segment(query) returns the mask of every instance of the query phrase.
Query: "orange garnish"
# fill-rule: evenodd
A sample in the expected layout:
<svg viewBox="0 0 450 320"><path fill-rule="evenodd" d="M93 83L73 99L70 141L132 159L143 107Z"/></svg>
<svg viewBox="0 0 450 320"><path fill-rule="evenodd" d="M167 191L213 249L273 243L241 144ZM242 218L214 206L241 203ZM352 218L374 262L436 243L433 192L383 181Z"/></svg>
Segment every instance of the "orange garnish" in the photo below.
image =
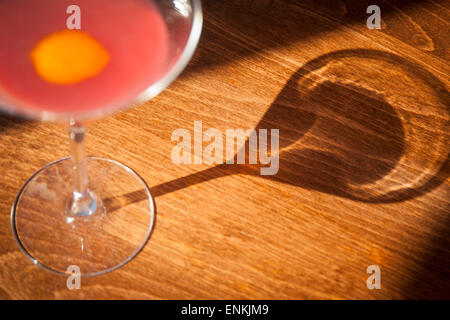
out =
<svg viewBox="0 0 450 320"><path fill-rule="evenodd" d="M75 84L98 75L106 66L109 62L109 53L95 38L84 32L76 30L65 30L58 32L52 33L38 42L31 52L31 58L38 74L45 80L54 84L65 85Z"/></svg>

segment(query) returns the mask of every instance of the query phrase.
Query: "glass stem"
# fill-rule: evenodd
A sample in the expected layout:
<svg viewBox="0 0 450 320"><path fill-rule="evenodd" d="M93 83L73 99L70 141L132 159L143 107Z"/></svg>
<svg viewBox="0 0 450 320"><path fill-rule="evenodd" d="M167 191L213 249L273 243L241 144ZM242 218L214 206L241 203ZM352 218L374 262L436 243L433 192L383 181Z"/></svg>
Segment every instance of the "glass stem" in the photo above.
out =
<svg viewBox="0 0 450 320"><path fill-rule="evenodd" d="M89 191L88 186L87 164L87 160L85 146L86 127L81 123L72 120L70 123L70 142L71 156L73 164L73 195L69 205L70 214L77 216L88 216L95 212L97 206L97 202L93 194Z"/></svg>

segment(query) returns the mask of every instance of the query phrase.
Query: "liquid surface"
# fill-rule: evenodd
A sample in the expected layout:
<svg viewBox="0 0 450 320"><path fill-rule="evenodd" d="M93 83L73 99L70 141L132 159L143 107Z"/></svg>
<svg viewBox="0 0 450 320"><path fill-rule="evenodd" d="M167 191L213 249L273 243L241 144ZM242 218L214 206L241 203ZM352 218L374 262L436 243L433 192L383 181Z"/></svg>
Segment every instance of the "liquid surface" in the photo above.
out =
<svg viewBox="0 0 450 320"><path fill-rule="evenodd" d="M152 1L144 0L46 0L44 5L42 0L0 0L0 42L2 46L0 53L0 103L5 101L19 111L46 111L70 114L75 114L121 106L134 100L137 95L161 78L166 67L168 51L168 34L165 22ZM67 30L67 21L73 15L66 10L71 5L80 6L81 30Z"/></svg>

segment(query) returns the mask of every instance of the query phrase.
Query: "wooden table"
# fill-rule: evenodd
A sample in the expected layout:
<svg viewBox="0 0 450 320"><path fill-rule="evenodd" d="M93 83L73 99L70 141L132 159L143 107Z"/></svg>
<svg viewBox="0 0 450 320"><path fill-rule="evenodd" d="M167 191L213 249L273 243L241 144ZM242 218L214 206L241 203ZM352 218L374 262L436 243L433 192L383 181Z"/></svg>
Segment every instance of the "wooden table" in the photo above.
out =
<svg viewBox="0 0 450 320"><path fill-rule="evenodd" d="M9 216L11 204L20 187L32 173L49 162L67 155L68 141L65 125L24 121L5 116L0 117L0 298L13 299L129 299L349 299L450 298L450 198L448 154L449 140L449 41L450 1L378 1L382 16L382 30L368 30L366 9L373 1L342 0L334 1L302 0L231 0L227 1L204 1L204 30L199 48L189 66L176 82L155 99L135 108L89 124L88 153L121 161L131 166L145 179L151 188L158 207L157 223L150 241L134 260L119 270L99 277L84 279L80 290L67 290L66 279L33 266L19 250L12 237ZM194 121L202 121L203 129L216 128L222 132L230 128L280 128L280 169L275 176L261 176L253 165L228 165L202 172L215 166L206 164L176 165L171 161L171 152L176 143L171 140L172 131L183 127L193 134ZM378 265L381 270L381 290L369 290L366 285L368 265Z"/></svg>

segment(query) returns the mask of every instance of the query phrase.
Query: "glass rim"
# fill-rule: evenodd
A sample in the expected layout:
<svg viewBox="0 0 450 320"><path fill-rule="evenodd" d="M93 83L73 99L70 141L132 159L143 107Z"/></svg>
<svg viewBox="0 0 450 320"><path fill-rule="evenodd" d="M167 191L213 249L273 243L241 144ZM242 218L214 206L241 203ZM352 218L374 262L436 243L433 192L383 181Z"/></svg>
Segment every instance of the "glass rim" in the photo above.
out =
<svg viewBox="0 0 450 320"><path fill-rule="evenodd" d="M58 112L48 111L26 110L18 110L4 102L0 102L0 110L12 115L32 120L37 120L49 122L54 122L58 121L63 122L74 120L81 121L98 119L112 114L141 104L155 97L171 84L182 72L186 67L190 61L198 45L203 25L203 16L201 0L191 0L192 4L192 24L188 39L182 53L176 62L164 76L137 95L135 99L127 103L118 105L114 104L104 108L97 110L85 112Z"/></svg>

